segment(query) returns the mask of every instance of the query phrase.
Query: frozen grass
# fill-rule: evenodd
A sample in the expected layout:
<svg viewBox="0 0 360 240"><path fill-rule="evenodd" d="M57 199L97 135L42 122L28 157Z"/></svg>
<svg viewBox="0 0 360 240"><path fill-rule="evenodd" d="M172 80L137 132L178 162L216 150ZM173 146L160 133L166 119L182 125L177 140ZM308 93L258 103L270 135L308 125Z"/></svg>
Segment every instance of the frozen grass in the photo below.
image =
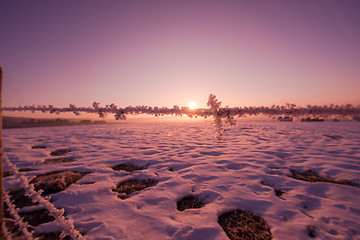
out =
<svg viewBox="0 0 360 240"><path fill-rule="evenodd" d="M21 212L19 216L23 217L23 221L27 222L29 224L29 228L27 229L31 230L35 227L44 223L47 223L52 221L55 219L51 216L50 216L48 211L44 209L28 212ZM12 239L15 240L21 240L25 239L25 238L15 223L15 221L12 217L8 212L6 207L4 208L5 212L5 216L6 220L5 223L8 230L12 235ZM60 236L60 232L53 232L49 233L39 233L34 236L38 238L40 239L38 240L57 240L61 239ZM71 239L68 235L62 239L66 240L70 240Z"/></svg>
<svg viewBox="0 0 360 240"><path fill-rule="evenodd" d="M55 218L49 214L49 211L45 209L40 209L36 207L33 209L30 208L26 211L20 211L19 214L23 221L29 224L28 230L32 230L35 227L44 223L47 223L55 220ZM4 203L4 211L5 223L8 230L12 235L14 239L25 239L25 238L19 228L15 223L13 216L8 212L8 206ZM31 202L27 197L22 194L26 193L22 190L15 193L12 197L17 196L18 200L22 198L27 200L18 201L14 201L16 207L20 209L25 206L31 206L33 207L37 205ZM58 238L46 238L49 239L60 239ZM26 204L23 202L26 201Z"/></svg>
<svg viewBox="0 0 360 240"><path fill-rule="evenodd" d="M46 195L56 193L62 191L72 184L79 180L80 179L85 175L88 173L80 172L67 171L63 171L61 172L54 172L41 175L39 175L30 181L30 183L33 183L36 190L43 190L43 194Z"/></svg>
<svg viewBox="0 0 360 240"><path fill-rule="evenodd" d="M60 156L70 152L72 151L69 149L59 149L54 151L53 151L49 154L52 156Z"/></svg>
<svg viewBox="0 0 360 240"><path fill-rule="evenodd" d="M128 198L131 193L138 191L140 191L149 187L151 187L157 184L157 183L155 180L151 179L137 180L139 179L131 179L120 183L113 191L119 193L118 197L122 199L124 199Z"/></svg>
<svg viewBox="0 0 360 240"><path fill-rule="evenodd" d="M35 236L39 238L39 240L56 240L60 239L60 232L53 232L51 233L45 233L38 235ZM62 239L65 240L69 240L72 239L68 236L66 236L66 237Z"/></svg>
<svg viewBox="0 0 360 240"><path fill-rule="evenodd" d="M8 171L3 171L3 176L4 178L8 176L9 176L13 175Z"/></svg>
<svg viewBox="0 0 360 240"><path fill-rule="evenodd" d="M10 220L5 220L5 225L7 229L12 235L12 240L23 240L25 239L22 234L20 230L19 232L19 227L15 224L15 220L12 219ZM6 218L10 219L9 216L6 216L6 212L4 212L5 214L5 218Z"/></svg>
<svg viewBox="0 0 360 240"><path fill-rule="evenodd" d="M20 167L19 172L29 172L34 170L30 168L29 168L21 168Z"/></svg>
<svg viewBox="0 0 360 240"><path fill-rule="evenodd" d="M47 164L62 163L73 162L73 159L75 158L69 157L65 157L63 158L47 159L42 162L41 164Z"/></svg>
<svg viewBox="0 0 360 240"><path fill-rule="evenodd" d="M42 210L38 210L29 212L20 212L19 214L22 218L23 216L23 220L28 223L32 226L37 226L43 223L54 221L55 219L53 216L49 215L49 211L45 209L40 209Z"/></svg>
<svg viewBox="0 0 360 240"><path fill-rule="evenodd" d="M16 206L16 207L20 209L21 208L26 206L30 206L34 205L30 198L29 199L26 195L25 197L25 190L23 189L18 189L20 190L15 190L10 192L10 198Z"/></svg>
<svg viewBox="0 0 360 240"><path fill-rule="evenodd" d="M314 238L316 237L316 226L314 225L308 225L307 228L308 233L309 237Z"/></svg>
<svg viewBox="0 0 360 240"><path fill-rule="evenodd" d="M234 211L224 213L218 217L218 223L223 229L227 235L231 240L264 240L273 239L271 234L270 229L267 225L264 219L257 215L251 212L247 212L243 210L232 210Z"/></svg>
<svg viewBox="0 0 360 240"><path fill-rule="evenodd" d="M205 204L199 199L194 196L190 195L192 196L187 196L181 199L177 202L177 210L182 211L187 210L185 209L199 208L203 207Z"/></svg>
<svg viewBox="0 0 360 240"><path fill-rule="evenodd" d="M144 167L133 165L135 164L127 163L122 163L124 164L119 164L111 168L116 171L121 171L119 170L125 171L131 173L137 170L143 170L144 168Z"/></svg>
<svg viewBox="0 0 360 240"><path fill-rule="evenodd" d="M353 186L357 186L358 184L348 180L334 180L330 178L319 176L319 174L311 170L308 170L303 172L295 170L290 170L292 174L292 176L291 177L296 179L311 182L326 182L338 184Z"/></svg>
<svg viewBox="0 0 360 240"><path fill-rule="evenodd" d="M44 149L48 148L44 145L35 145L30 148L34 149Z"/></svg>
<svg viewBox="0 0 360 240"><path fill-rule="evenodd" d="M279 189L274 188L275 195L278 197L281 197L285 192Z"/></svg>

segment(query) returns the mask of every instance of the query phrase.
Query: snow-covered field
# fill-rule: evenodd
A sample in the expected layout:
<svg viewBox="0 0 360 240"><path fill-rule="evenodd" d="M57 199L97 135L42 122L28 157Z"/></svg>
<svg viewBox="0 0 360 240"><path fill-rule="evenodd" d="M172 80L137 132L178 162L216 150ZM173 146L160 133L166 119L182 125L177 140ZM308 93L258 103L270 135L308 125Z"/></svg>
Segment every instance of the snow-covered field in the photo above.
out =
<svg viewBox="0 0 360 240"><path fill-rule="evenodd" d="M29 180L37 175L60 170L71 170L91 173L86 175L63 191L52 195L53 204L59 208L64 208L67 216L72 219L77 229L87 229L86 239L227 239L226 235L217 222L218 215L233 209L243 209L257 213L267 221L274 239L309 239L309 226L315 226L316 239L360 239L360 187L321 182L312 183L291 178L291 170L305 171L312 170L323 177L329 177L335 180L349 180L360 185L360 124L355 122L324 123L320 122L311 123L289 122L246 123L241 121L238 125L226 128L224 141L218 142L214 137L214 129L211 124L201 123L134 124L92 126L81 126L15 129L7 129L3 131L3 147L10 160L19 168L31 168L25 173ZM132 194L126 199L120 199L117 193L112 191L120 182L130 179L156 179L157 185ZM206 203L202 208L177 211L177 200L192 194ZM74 157L74 162L58 163L40 165L44 160L58 158L49 155L51 151L65 148L72 150L64 156ZM116 171L111 168L120 163L131 163L146 168L130 174L124 171ZM55 223L45 223L37 227L37 231L54 231ZM13 175L5 178L5 188L14 187L17 182ZM35 145L45 145L46 149L31 149ZM285 192L280 196L276 196L274 189Z"/></svg>

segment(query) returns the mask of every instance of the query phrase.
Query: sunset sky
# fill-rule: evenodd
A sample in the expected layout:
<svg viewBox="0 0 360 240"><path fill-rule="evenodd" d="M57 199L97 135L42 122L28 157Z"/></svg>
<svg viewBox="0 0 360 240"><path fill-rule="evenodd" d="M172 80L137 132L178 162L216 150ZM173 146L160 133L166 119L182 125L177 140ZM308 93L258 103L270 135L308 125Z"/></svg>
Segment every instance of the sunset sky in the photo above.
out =
<svg viewBox="0 0 360 240"><path fill-rule="evenodd" d="M114 103L120 106L137 105L166 106L170 107L174 105L187 106L193 101L200 107L205 107L209 93L215 94L224 105L235 106L252 106L292 103L300 105L315 104L360 104L360 0L320 0L290 1L286 0L242 1L150 1L116 1L70 0L54 1L2 0L0 7L0 65L3 69L3 106L42 104L63 107L71 103L80 106L90 106L94 100L104 105Z"/></svg>

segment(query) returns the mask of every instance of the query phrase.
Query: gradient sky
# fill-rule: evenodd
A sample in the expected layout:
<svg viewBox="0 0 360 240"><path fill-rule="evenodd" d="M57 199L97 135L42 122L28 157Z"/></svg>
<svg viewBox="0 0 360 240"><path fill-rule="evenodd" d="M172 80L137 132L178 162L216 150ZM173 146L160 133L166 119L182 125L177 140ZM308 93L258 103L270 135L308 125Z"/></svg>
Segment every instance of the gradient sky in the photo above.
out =
<svg viewBox="0 0 360 240"><path fill-rule="evenodd" d="M286 0L210 1L161 1L141 0L115 1L70 0L54 1L2 0L0 4L0 65L4 70L3 89L3 106L41 104L51 104L61 107L73 104L80 106L90 106L93 101L98 101L103 105L114 103L120 106L137 105L163 106L184 105L195 102L201 107L205 107L209 93L214 93L224 105L237 106L284 104L288 102L300 105L313 104L360 104L360 0L314 0L290 1Z"/></svg>

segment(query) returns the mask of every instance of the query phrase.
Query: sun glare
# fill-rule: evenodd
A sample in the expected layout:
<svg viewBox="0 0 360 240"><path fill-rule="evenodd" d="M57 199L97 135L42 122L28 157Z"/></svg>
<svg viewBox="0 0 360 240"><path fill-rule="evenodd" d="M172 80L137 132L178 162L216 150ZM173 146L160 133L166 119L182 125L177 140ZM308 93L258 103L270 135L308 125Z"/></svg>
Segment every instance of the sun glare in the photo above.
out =
<svg viewBox="0 0 360 240"><path fill-rule="evenodd" d="M193 102L192 101L189 105L189 108L192 110L196 108L197 107L195 103Z"/></svg>

